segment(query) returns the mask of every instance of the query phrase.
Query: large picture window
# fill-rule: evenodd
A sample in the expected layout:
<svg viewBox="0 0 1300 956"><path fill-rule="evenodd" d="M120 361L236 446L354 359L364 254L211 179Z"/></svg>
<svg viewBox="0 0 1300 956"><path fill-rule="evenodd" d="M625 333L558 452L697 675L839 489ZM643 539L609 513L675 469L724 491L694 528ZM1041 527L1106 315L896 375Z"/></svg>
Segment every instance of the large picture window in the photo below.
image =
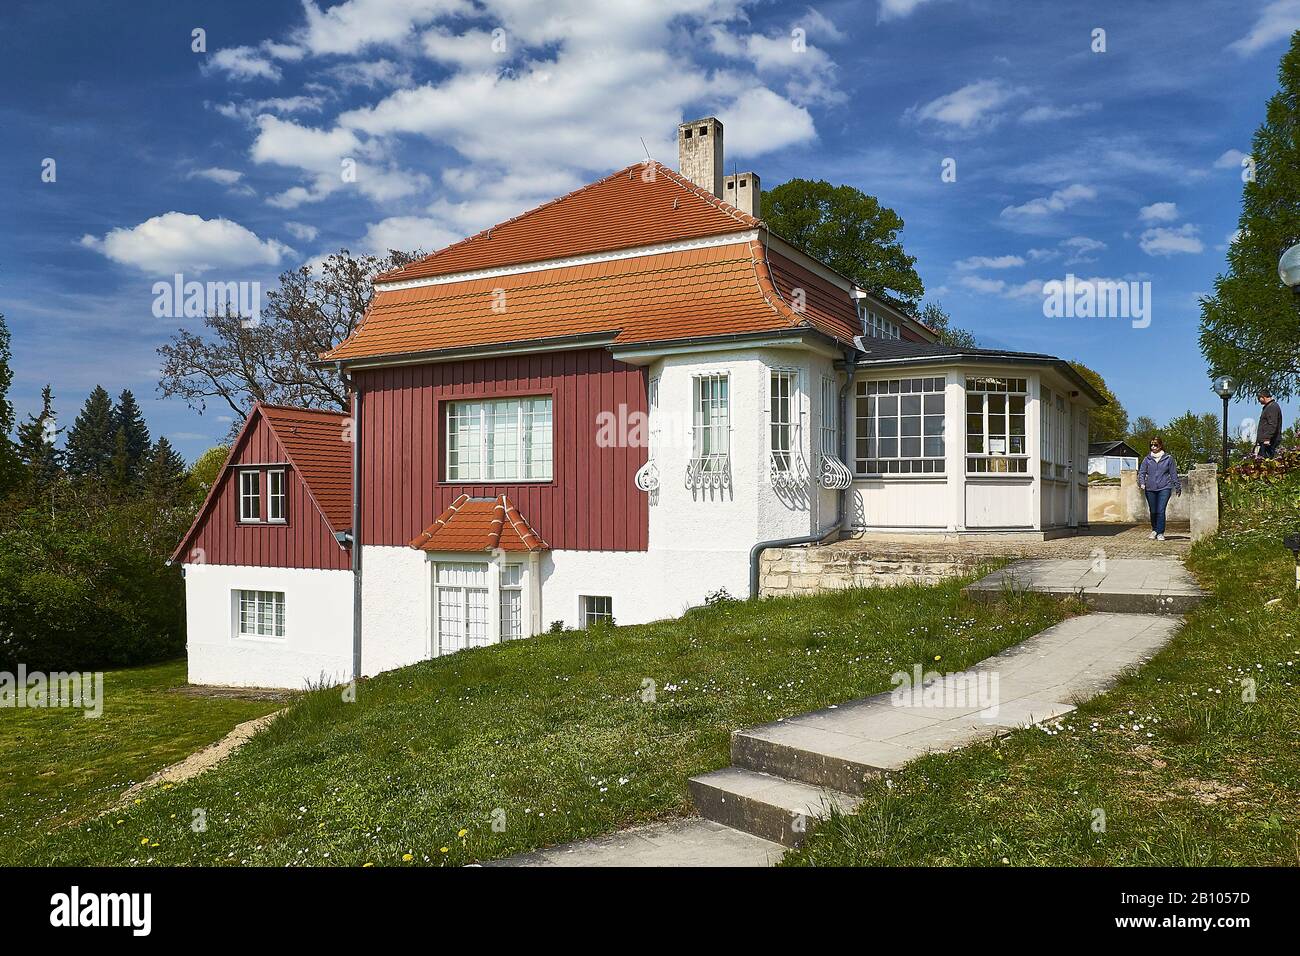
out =
<svg viewBox="0 0 1300 956"><path fill-rule="evenodd" d="M857 429L856 438L855 472L860 475L909 474L943 474L945 452L944 429L944 377L857 381L855 388Z"/></svg>
<svg viewBox="0 0 1300 956"><path fill-rule="evenodd" d="M966 380L966 436L967 472L973 474L1022 474L1028 472L1025 412L1026 402L1026 379L1018 378L968 376Z"/></svg>
<svg viewBox="0 0 1300 956"><path fill-rule="evenodd" d="M446 403L447 481L551 481L553 468L552 405L551 397L528 397Z"/></svg>

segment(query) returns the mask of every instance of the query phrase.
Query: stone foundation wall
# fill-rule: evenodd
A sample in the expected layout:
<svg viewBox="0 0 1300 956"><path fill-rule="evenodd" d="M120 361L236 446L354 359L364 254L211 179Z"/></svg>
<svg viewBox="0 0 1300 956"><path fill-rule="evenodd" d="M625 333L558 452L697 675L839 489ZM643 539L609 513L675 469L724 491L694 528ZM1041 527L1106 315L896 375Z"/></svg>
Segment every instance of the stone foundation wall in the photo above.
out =
<svg viewBox="0 0 1300 956"><path fill-rule="evenodd" d="M933 585L944 579L969 574L981 563L981 556L959 554L892 553L886 556L876 556L870 552L821 547L766 550L761 558L760 581L760 596L791 596L858 587L875 587L908 584Z"/></svg>

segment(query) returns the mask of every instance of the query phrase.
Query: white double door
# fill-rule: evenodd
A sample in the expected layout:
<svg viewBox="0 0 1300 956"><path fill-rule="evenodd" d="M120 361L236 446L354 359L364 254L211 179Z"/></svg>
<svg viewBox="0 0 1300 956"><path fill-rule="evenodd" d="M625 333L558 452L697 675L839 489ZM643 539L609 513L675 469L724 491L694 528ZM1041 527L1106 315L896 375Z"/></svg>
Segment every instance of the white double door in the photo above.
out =
<svg viewBox="0 0 1300 956"><path fill-rule="evenodd" d="M480 562L454 563L438 562L434 569L434 592L436 612L436 653L440 655L494 643L490 599L489 574L493 570L489 564Z"/></svg>

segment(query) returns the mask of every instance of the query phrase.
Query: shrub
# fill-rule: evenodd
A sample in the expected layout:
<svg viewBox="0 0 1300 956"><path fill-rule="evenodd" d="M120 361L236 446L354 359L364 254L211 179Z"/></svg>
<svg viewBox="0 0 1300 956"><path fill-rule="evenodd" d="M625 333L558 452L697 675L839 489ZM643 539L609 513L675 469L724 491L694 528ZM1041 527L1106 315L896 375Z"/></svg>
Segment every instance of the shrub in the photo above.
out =
<svg viewBox="0 0 1300 956"><path fill-rule="evenodd" d="M1300 451L1286 451L1272 459L1249 457L1226 469L1220 484L1223 531L1238 539L1276 539L1287 533L1300 531Z"/></svg>

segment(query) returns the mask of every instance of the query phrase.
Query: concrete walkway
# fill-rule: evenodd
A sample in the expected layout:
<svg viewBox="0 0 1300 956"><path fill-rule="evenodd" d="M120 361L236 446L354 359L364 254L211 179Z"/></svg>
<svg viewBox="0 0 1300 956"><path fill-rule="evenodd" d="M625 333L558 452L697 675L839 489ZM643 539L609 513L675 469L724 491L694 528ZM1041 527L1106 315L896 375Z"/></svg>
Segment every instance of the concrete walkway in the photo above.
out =
<svg viewBox="0 0 1300 956"><path fill-rule="evenodd" d="M965 588L966 595L978 600L996 600L1006 588L1016 591L1028 590L1063 597L1078 596L1093 610L1129 613L1186 613L1206 596L1180 561L1171 558L1157 559L1029 560L1015 562Z"/></svg>

